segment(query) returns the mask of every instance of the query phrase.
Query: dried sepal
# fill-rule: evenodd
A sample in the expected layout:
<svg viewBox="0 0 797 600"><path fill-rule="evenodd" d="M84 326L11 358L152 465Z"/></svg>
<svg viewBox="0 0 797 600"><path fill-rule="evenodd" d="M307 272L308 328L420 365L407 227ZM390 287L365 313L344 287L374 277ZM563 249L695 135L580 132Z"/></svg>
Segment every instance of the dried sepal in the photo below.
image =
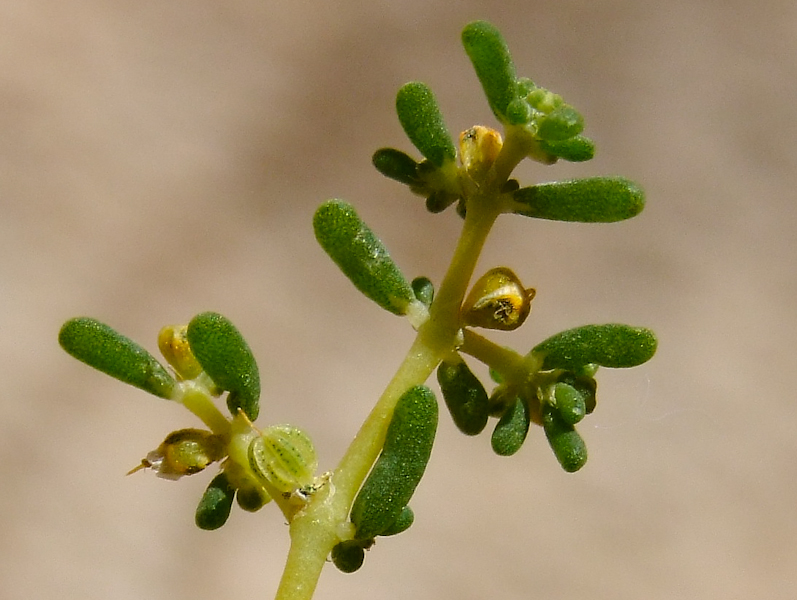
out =
<svg viewBox="0 0 797 600"><path fill-rule="evenodd" d="M516 329L524 323L531 310L531 303L536 293L533 288L525 288L512 270L505 267L497 267L490 270L477 280L462 305L462 321L464 325L507 331Z"/></svg>

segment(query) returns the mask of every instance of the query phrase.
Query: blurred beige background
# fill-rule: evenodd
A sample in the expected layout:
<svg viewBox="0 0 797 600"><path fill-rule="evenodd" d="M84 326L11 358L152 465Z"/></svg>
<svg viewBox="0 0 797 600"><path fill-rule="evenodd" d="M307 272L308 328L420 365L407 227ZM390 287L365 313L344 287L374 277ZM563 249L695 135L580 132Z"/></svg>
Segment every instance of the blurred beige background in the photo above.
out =
<svg viewBox="0 0 797 600"><path fill-rule="evenodd" d="M287 530L273 506L254 516L236 510L225 528L212 534L195 529L192 513L210 473L171 484L146 473L123 476L171 430L198 424L186 411L96 373L66 356L55 343L62 321L83 314L99 318L152 349L158 329L206 309L224 312L247 335L262 368L264 383L262 421L299 423L314 435L325 469L332 468L412 340L410 327L361 298L315 245L310 222L316 204L333 195L354 202L408 274L441 278L460 223L452 212L432 216L401 185L382 178L369 164L372 151L387 144L410 150L392 110L398 86L415 78L432 85L451 129L494 123L458 39L466 22L484 17L502 28L521 73L560 93L584 113L599 154L590 164L521 167L524 182L600 174L622 174L641 182L648 192L648 208L638 219L610 226L570 225L504 217L485 251L481 269L507 263L539 291L531 320L516 335L492 337L524 351L554 331L589 322L620 321L652 327L660 336L660 352L650 364L632 371L600 373L598 411L580 427L591 452L589 464L576 476L561 472L539 429L512 460L492 455L487 434L467 440L444 418L427 477L413 500L417 523L407 534L379 543L355 576L325 569L317 598L620 600L794 598L797 553L794 368L795 310L797 6L792 2L585 1L358 2L10 0L0 6L0 342L2 361L0 594L3 598L116 599L268 599L274 594L287 547Z"/></svg>

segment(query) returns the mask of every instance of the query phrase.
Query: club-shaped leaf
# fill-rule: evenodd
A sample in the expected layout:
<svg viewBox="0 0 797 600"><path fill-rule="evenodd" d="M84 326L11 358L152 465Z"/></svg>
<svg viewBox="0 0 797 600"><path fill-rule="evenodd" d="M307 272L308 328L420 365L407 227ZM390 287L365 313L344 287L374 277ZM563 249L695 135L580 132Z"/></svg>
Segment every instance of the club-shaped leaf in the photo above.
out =
<svg viewBox="0 0 797 600"><path fill-rule="evenodd" d="M574 387L566 383L560 382L554 385L554 395L556 403L556 407L562 420L567 424L574 425L582 420L586 414L587 410L586 405L586 400L583 394Z"/></svg>
<svg viewBox="0 0 797 600"><path fill-rule="evenodd" d="M405 153L399 150L391 148L381 148L374 153L372 161L376 169L385 176L410 186L418 185L420 180L417 174L417 168L418 164L415 160Z"/></svg>
<svg viewBox="0 0 797 600"><path fill-rule="evenodd" d="M517 96L517 88L515 68L505 41L498 29L488 22L482 21L476 21L467 25L462 32L462 43L472 63L492 111L500 121L507 122L507 110L510 104ZM516 111L512 110L513 120L517 120Z"/></svg>
<svg viewBox="0 0 797 600"><path fill-rule="evenodd" d="M456 150L451 136L444 122L436 100L430 88L421 82L409 82L399 89L396 100L396 108L399 120L406 134L415 147L436 167L441 167L446 161L453 161L456 157Z"/></svg>
<svg viewBox="0 0 797 600"><path fill-rule="evenodd" d="M253 422L259 414L260 380L259 371L251 350L239 331L226 317L214 312L206 312L195 316L188 325L187 338L197 360L207 374L219 388L228 392L227 404L232 416L237 415L239 408Z"/></svg>
<svg viewBox="0 0 797 600"><path fill-rule="evenodd" d="M228 519L235 494L235 490L230 483L227 475L222 472L213 479L202 496L195 513L195 523L202 530L215 530L224 525Z"/></svg>
<svg viewBox="0 0 797 600"><path fill-rule="evenodd" d="M62 327L59 334L59 342L62 348L73 357L125 383L132 385L157 396L167 399L171 397L175 381L162 365L146 350L128 338L122 335L107 325L89 317L78 317L67 321Z"/></svg>
<svg viewBox="0 0 797 600"><path fill-rule="evenodd" d="M501 456L510 456L514 454L520 449L526 438L530 427L530 416L527 402L516 396L516 401L509 407L499 420L493 432L491 439L491 445L494 452Z"/></svg>
<svg viewBox="0 0 797 600"><path fill-rule="evenodd" d="M533 354L543 357L542 370L560 369L575 370L585 365L592 363L611 368L630 368L641 364L653 357L657 347L657 340L654 333L648 329L620 324L604 324L583 326L558 333L539 344L532 350Z"/></svg>
<svg viewBox="0 0 797 600"><path fill-rule="evenodd" d="M441 362L437 370L437 378L447 406L454 422L458 429L467 435L477 435L484 429L487 423L490 410L489 399L483 385L463 360L452 359Z"/></svg>
<svg viewBox="0 0 797 600"><path fill-rule="evenodd" d="M360 218L352 206L340 200L330 200L318 207L313 222L317 241L343 272L362 293L386 310L398 315L405 314L409 303L415 299L413 290L381 242Z"/></svg>
<svg viewBox="0 0 797 600"><path fill-rule="evenodd" d="M586 445L580 435L573 426L564 422L555 407L547 406L543 410L543 427L550 446L563 469L570 473L577 471L586 463L588 456Z"/></svg>
<svg viewBox="0 0 797 600"><path fill-rule="evenodd" d="M382 452L359 492L352 506L350 518L356 529L355 538L361 540L373 538L391 528L407 505L424 472L430 456L437 426L438 416L437 402L431 390L425 386L414 386L404 393L398 402L387 430Z"/></svg>
<svg viewBox="0 0 797 600"><path fill-rule="evenodd" d="M513 212L526 216L552 220L582 222L615 222L631 218L640 213L644 207L644 193L636 183L621 177L595 177L591 178L545 183L520 189L513 193L516 204Z"/></svg>
<svg viewBox="0 0 797 600"><path fill-rule="evenodd" d="M538 144L542 150L556 157L572 162L582 162L590 160L594 157L595 151L595 144L588 138L581 135L577 135L573 137L562 141L553 141L539 140Z"/></svg>

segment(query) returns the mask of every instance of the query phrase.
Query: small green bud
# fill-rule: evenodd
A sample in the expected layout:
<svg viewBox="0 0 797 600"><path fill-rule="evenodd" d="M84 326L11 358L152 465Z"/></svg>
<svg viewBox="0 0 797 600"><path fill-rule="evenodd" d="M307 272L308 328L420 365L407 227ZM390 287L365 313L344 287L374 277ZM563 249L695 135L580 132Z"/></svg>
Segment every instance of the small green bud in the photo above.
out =
<svg viewBox="0 0 797 600"><path fill-rule="evenodd" d="M537 345L531 352L543 358L542 370L561 369L574 370L591 363L611 368L628 368L640 365L651 359L656 350L657 340L654 333L648 329L619 324L608 324L604 325L588 325L560 332Z"/></svg>
<svg viewBox="0 0 797 600"><path fill-rule="evenodd" d="M575 388L565 383L560 382L554 385L554 396L556 403L556 407L562 420L569 425L574 425L582 420L586 414L586 404L584 396Z"/></svg>
<svg viewBox="0 0 797 600"><path fill-rule="evenodd" d="M355 538L362 541L373 538L390 529L408 503L424 472L430 456L438 421L437 403L431 390L425 386L415 386L406 391L399 400L387 431L382 452L358 494L352 506L350 518L356 529Z"/></svg>
<svg viewBox="0 0 797 600"><path fill-rule="evenodd" d="M583 179L545 183L517 190L513 195L516 204L514 212L526 216L551 220L585 222L615 222L631 218L640 213L644 207L644 193L636 183L621 177L595 177Z"/></svg>
<svg viewBox="0 0 797 600"><path fill-rule="evenodd" d="M158 334L158 346L165 359L181 379L188 380L197 378L203 369L194 356L187 338L187 325L180 326L164 326Z"/></svg>
<svg viewBox="0 0 797 600"><path fill-rule="evenodd" d="M394 523L379 535L383 537L397 535L407 530L414 522L414 513L409 506L405 506Z"/></svg>
<svg viewBox="0 0 797 600"><path fill-rule="evenodd" d="M533 114L533 109L524 98L516 98L507 105L506 116L507 122L511 125L524 125L531 121Z"/></svg>
<svg viewBox="0 0 797 600"><path fill-rule="evenodd" d="M488 420L490 408L488 396L482 384L460 357L459 360L442 361L437 370L437 378L447 406L454 422L458 429L467 435L477 435L484 429Z"/></svg>
<svg viewBox="0 0 797 600"><path fill-rule="evenodd" d="M516 81L515 67L505 41L498 29L488 22L482 21L476 21L467 25L462 32L462 43L472 63L488 101L490 108L498 119L503 122L507 121L507 112L509 105L518 95L518 88Z"/></svg>
<svg viewBox="0 0 797 600"><path fill-rule="evenodd" d="M555 407L546 404L543 410L543 427L550 446L563 469L570 473L577 471L584 466L587 460L587 451L585 443L573 426L564 422Z"/></svg>
<svg viewBox="0 0 797 600"><path fill-rule="evenodd" d="M260 380L259 371L251 350L241 334L227 318L217 313L206 312L195 316L188 325L187 338L197 360L207 374L219 388L229 392L227 400L228 408L233 416L237 415L239 409L253 422L259 414Z"/></svg>
<svg viewBox="0 0 797 600"><path fill-rule="evenodd" d="M416 299L423 303L428 309L431 305L434 298L434 286L430 279L424 276L415 278L411 283L411 286L415 295Z"/></svg>
<svg viewBox="0 0 797 600"><path fill-rule="evenodd" d="M352 206L340 200L329 200L320 206L315 213L313 224L317 241L343 272L362 293L386 310L398 315L405 315L408 303L416 298L412 288L390 256L383 244L360 218Z"/></svg>
<svg viewBox="0 0 797 600"><path fill-rule="evenodd" d="M515 401L500 418L493 432L491 439L491 446L495 453L501 456L510 456L514 454L520 449L526 438L530 427L530 416L527 401L517 396Z"/></svg>
<svg viewBox="0 0 797 600"><path fill-rule="evenodd" d="M175 381L162 365L145 349L108 326L94 319L86 317L79 317L68 320L62 327L59 334L59 343L67 353L84 363L125 383L132 385L152 394L167 399L171 397Z"/></svg>
<svg viewBox="0 0 797 600"><path fill-rule="evenodd" d="M353 573L360 569L364 561L365 552L361 542L354 540L350 540L341 542L334 546L331 553L331 557L332 561L338 569L344 573Z"/></svg>
<svg viewBox="0 0 797 600"><path fill-rule="evenodd" d="M240 508L248 512L255 512L259 510L272 499L262 488L252 486L238 488L236 495L236 500Z"/></svg>
<svg viewBox="0 0 797 600"><path fill-rule="evenodd" d="M383 148L376 151L372 157L372 161L377 170L385 176L410 186L415 186L421 183L417 173L417 169L418 163L412 158L405 153L399 150L391 148Z"/></svg>
<svg viewBox="0 0 797 600"><path fill-rule="evenodd" d="M596 406L596 399L597 383L593 376L598 366L592 363L572 372L568 371L564 373L559 377L558 381L566 384L577 390L584 399L585 403L585 411L587 415L592 413Z"/></svg>
<svg viewBox="0 0 797 600"><path fill-rule="evenodd" d="M232 504L235 494L235 489L231 486L226 474L222 472L211 481L198 505L195 516L196 525L202 530L216 530L226 523L230 513Z"/></svg>
<svg viewBox="0 0 797 600"><path fill-rule="evenodd" d="M581 133L584 127L583 116L572 107L565 104L555 109L537 121L537 129L536 134L539 139L550 141L561 141L569 139Z"/></svg>
<svg viewBox="0 0 797 600"><path fill-rule="evenodd" d="M582 162L590 160L594 157L595 151L595 146L593 141L586 137L581 135L573 136L575 137L560 141L555 141L539 140L538 144L543 151L556 157L572 162Z"/></svg>
<svg viewBox="0 0 797 600"><path fill-rule="evenodd" d="M456 150L451 136L444 122L435 98L428 86L419 82L410 82L400 88L396 100L396 107L399 120L407 136L424 157L437 167L441 167L446 162L456 160Z"/></svg>

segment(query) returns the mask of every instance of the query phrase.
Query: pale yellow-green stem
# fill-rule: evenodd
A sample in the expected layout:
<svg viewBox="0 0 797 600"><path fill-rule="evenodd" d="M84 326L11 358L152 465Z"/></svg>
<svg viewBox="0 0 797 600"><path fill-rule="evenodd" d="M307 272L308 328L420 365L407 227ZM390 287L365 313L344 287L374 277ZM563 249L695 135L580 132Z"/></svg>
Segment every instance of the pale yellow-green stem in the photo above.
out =
<svg viewBox="0 0 797 600"><path fill-rule="evenodd" d="M477 194L469 200L467 215L451 264L431 307L429 320L420 326L417 337L401 365L363 425L328 482L312 496L306 508L296 514L290 525L291 546L282 579L276 595L276 600L309 600L312 596L322 569L334 545L347 535L345 526L350 508L359 489L381 450L387 428L397 401L406 390L427 380L441 360L460 343L460 308L485 240L501 209L493 196Z"/></svg>

